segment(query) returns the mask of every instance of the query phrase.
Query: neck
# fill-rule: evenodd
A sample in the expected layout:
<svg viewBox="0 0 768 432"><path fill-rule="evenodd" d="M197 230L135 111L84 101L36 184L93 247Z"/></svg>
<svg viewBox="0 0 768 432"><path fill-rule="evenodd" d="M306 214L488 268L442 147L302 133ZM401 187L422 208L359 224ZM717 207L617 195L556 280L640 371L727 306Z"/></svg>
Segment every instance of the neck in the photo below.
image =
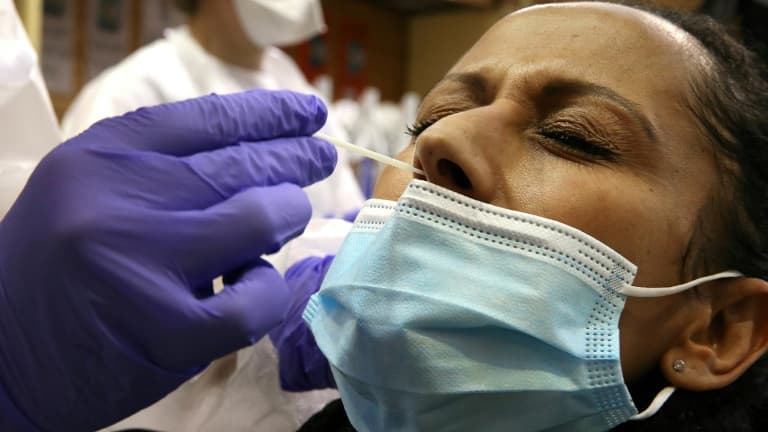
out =
<svg viewBox="0 0 768 432"><path fill-rule="evenodd" d="M232 22L225 22L217 13L206 13L202 10L191 18L188 24L193 38L209 53L223 62L248 69L260 69L263 52L263 48L252 44L240 26L238 21L234 27Z"/></svg>

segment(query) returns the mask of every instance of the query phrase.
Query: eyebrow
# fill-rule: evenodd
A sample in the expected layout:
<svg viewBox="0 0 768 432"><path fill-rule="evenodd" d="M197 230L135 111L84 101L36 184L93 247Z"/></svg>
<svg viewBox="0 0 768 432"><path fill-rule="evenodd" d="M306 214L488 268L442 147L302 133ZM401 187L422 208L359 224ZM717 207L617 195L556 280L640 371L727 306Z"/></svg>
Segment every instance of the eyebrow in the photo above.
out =
<svg viewBox="0 0 768 432"><path fill-rule="evenodd" d="M573 79L560 79L542 86L541 93L547 96L571 95L576 96L594 96L611 101L619 106L636 121L638 122L650 141L658 143L658 134L656 129L646 116L642 112L638 104L622 96L611 89L591 82ZM450 73L434 86L430 92L447 82L456 82L467 88L475 101L479 103L488 95L489 84L483 74L475 72Z"/></svg>
<svg viewBox="0 0 768 432"><path fill-rule="evenodd" d="M489 86L487 79L482 74L473 72L469 72L467 73L450 73L446 75L430 89L429 93L447 83L452 82L458 83L467 88L472 99L472 101L480 105L485 104L485 99L487 98Z"/></svg>
<svg viewBox="0 0 768 432"><path fill-rule="evenodd" d="M449 73L444 77L442 81L451 81L458 82L470 88L471 90L479 92L484 92L487 88L487 81L484 76L478 73Z"/></svg>

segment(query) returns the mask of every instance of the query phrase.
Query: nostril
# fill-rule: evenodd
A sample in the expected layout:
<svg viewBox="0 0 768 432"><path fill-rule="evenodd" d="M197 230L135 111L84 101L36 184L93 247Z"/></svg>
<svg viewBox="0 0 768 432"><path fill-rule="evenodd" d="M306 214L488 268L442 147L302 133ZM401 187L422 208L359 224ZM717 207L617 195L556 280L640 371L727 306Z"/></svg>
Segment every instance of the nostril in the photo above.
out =
<svg viewBox="0 0 768 432"><path fill-rule="evenodd" d="M451 180L454 185L462 189L471 189L472 183L460 166L450 160L442 159L437 162L437 168L438 174Z"/></svg>

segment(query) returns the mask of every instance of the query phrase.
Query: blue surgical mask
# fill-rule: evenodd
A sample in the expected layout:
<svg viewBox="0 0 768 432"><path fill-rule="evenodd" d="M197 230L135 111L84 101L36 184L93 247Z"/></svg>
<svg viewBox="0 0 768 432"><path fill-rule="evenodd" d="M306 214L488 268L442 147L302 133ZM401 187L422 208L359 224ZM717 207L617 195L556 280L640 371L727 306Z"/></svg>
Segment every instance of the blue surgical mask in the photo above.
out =
<svg viewBox="0 0 768 432"><path fill-rule="evenodd" d="M658 296L676 293L713 279L739 276L738 272L725 272L670 288L644 288L632 286L637 267L612 249L583 232L559 222L485 204L430 183L413 180L398 202L371 200L365 206L330 269L320 291L312 297L304 313L319 346L328 359L351 422L360 431L468 431L607 430L638 415L623 379L619 354L619 319L627 296ZM645 417L657 410L672 390L666 388Z"/></svg>

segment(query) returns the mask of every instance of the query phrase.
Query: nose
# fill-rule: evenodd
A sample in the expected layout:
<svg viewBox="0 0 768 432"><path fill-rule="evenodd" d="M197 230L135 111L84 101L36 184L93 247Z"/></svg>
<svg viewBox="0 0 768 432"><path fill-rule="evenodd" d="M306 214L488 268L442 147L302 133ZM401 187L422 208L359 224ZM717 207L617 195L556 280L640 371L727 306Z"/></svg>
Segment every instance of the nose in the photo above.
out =
<svg viewBox="0 0 768 432"><path fill-rule="evenodd" d="M493 150L499 143L498 129L484 122L480 112L463 112L444 117L421 133L415 142L414 166L423 170L425 175L418 177L481 201L492 202L496 182L504 175L500 170L501 165L493 160Z"/></svg>

